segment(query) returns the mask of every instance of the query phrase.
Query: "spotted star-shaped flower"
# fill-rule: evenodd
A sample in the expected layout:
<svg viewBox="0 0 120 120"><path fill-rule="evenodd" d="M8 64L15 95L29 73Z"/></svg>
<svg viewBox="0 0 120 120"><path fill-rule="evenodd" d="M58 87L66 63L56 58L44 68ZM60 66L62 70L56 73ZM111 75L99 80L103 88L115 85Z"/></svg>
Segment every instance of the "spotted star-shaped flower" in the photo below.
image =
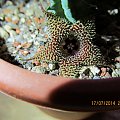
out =
<svg viewBox="0 0 120 120"><path fill-rule="evenodd" d="M93 23L94 22L89 21L85 23L85 27L80 21L75 22L77 23L72 24L65 19L61 18L57 16L52 13L47 12L42 9L43 10L47 23L47 25L49 29L50 37L49 35L50 40L46 45L44 50L36 54L33 58L34 59L37 61L41 61L54 62L52 63L57 62L59 65L59 73L61 76L68 77L77 77L79 76L79 72L82 66L97 65L101 65L106 64L105 60L100 51L99 48L92 43L92 38L94 37L95 33L95 27Z"/></svg>

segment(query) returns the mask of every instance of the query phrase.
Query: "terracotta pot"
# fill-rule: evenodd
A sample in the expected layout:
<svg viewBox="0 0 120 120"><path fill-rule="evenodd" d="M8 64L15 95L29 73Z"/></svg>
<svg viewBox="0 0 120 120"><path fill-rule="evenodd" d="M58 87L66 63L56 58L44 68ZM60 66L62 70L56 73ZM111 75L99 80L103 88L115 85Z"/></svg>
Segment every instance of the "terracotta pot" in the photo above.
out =
<svg viewBox="0 0 120 120"><path fill-rule="evenodd" d="M94 113L95 112L102 111L119 109L120 107L120 78L113 78L97 80L82 80L67 78L60 77L34 73L16 66L6 62L0 59L0 91L14 97L28 102L36 105L45 111L45 112L62 119L67 119L71 120L78 119L82 119Z"/></svg>

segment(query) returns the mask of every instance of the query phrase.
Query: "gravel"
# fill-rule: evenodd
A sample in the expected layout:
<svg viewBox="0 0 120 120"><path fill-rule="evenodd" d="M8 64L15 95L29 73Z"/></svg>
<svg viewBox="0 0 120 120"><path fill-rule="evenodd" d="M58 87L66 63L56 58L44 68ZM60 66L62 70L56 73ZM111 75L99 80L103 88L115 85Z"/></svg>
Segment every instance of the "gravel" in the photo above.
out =
<svg viewBox="0 0 120 120"><path fill-rule="evenodd" d="M23 61L26 59L33 57L36 52L41 48L45 46L45 45L48 41L48 35L47 26L45 25L45 21L42 13L40 9L39 8L38 3L36 0L32 0L25 4L23 0L19 0L15 2L17 4L15 4L11 1L7 0L7 1L0 9L0 25L1 23L0 30L0 57L6 60L6 54L10 54L12 57L13 64L15 60L19 63L18 65L23 67L24 68L32 71L37 73L41 73L59 76L59 68L53 63L43 63L39 64L34 62L35 61ZM116 48L118 53L119 51L119 56L116 57L111 65L112 73L110 71L109 72L107 67L87 66L83 66L80 71L79 74L79 78L82 79L92 79L94 80L103 78L114 77L119 77L120 75L120 46L119 44ZM110 37L102 36L102 39L107 39L105 40L109 41L112 39ZM44 5L47 6L47 3L44 2ZM7 59L9 59L8 56Z"/></svg>

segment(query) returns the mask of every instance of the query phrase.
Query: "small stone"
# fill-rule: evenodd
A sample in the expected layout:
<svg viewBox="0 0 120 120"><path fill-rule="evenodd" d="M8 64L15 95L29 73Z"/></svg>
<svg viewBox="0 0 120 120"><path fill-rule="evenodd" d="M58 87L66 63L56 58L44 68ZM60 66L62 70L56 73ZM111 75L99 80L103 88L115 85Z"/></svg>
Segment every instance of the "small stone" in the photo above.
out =
<svg viewBox="0 0 120 120"><path fill-rule="evenodd" d="M29 31L32 32L34 32L35 28L34 26L30 25L29 27Z"/></svg>
<svg viewBox="0 0 120 120"><path fill-rule="evenodd" d="M7 40L7 42L12 43L15 41L14 37L9 37Z"/></svg>
<svg viewBox="0 0 120 120"><path fill-rule="evenodd" d="M16 50L18 50L22 47L20 43L16 48L18 49Z"/></svg>
<svg viewBox="0 0 120 120"><path fill-rule="evenodd" d="M34 5L34 10L35 16L39 17L41 14L41 10L39 8L38 4L36 2Z"/></svg>
<svg viewBox="0 0 120 120"><path fill-rule="evenodd" d="M35 40L34 45L39 46L40 45L38 41L36 41Z"/></svg>
<svg viewBox="0 0 120 120"><path fill-rule="evenodd" d="M23 36L21 36L20 34L16 36L15 37L16 42L23 43L24 39L23 40Z"/></svg>
<svg viewBox="0 0 120 120"><path fill-rule="evenodd" d="M14 48L15 47L19 47L17 46L21 45L21 43L16 41L13 43Z"/></svg>
<svg viewBox="0 0 120 120"><path fill-rule="evenodd" d="M26 49L30 47L31 47L32 43L31 42L27 43L29 42L26 42L22 44L22 48L26 48Z"/></svg>
<svg viewBox="0 0 120 120"><path fill-rule="evenodd" d="M115 61L118 61L120 64L120 56L118 57L117 58L116 56Z"/></svg>
<svg viewBox="0 0 120 120"><path fill-rule="evenodd" d="M116 63L115 65L117 69L120 69L120 63Z"/></svg>
<svg viewBox="0 0 120 120"><path fill-rule="evenodd" d="M26 39L28 38L28 35L27 34L23 34L23 38Z"/></svg>
<svg viewBox="0 0 120 120"><path fill-rule="evenodd" d="M26 40L30 43L33 43L34 40L32 39L28 39ZM35 49L36 49L36 48L35 47Z"/></svg>
<svg viewBox="0 0 120 120"><path fill-rule="evenodd" d="M46 25L43 29L44 32L47 32L48 31L48 27Z"/></svg>
<svg viewBox="0 0 120 120"><path fill-rule="evenodd" d="M95 66L91 66L90 69L93 74L94 75L98 74L100 71L100 69L99 68Z"/></svg>
<svg viewBox="0 0 120 120"><path fill-rule="evenodd" d="M37 53L38 53L44 50L45 48L45 46L41 46L37 49Z"/></svg>
<svg viewBox="0 0 120 120"><path fill-rule="evenodd" d="M25 12L26 15L28 16L32 16L34 13L32 7L31 9L27 9Z"/></svg>
<svg viewBox="0 0 120 120"><path fill-rule="evenodd" d="M35 32L35 35L38 35L38 30L35 30L34 34Z"/></svg>
<svg viewBox="0 0 120 120"><path fill-rule="evenodd" d="M13 54L17 55L16 54L18 51L19 50L15 50L14 49Z"/></svg>
<svg viewBox="0 0 120 120"><path fill-rule="evenodd" d="M19 34L21 33L19 32L21 32L19 28L16 28L16 33Z"/></svg>
<svg viewBox="0 0 120 120"><path fill-rule="evenodd" d="M89 79L88 75L87 77L83 72L81 75L80 73L79 79L82 79L80 80L85 79Z"/></svg>
<svg viewBox="0 0 120 120"><path fill-rule="evenodd" d="M12 19L9 17L5 17L5 21L8 22L12 22Z"/></svg>
<svg viewBox="0 0 120 120"><path fill-rule="evenodd" d="M11 53L12 53L17 50L13 47L8 47L8 51Z"/></svg>
<svg viewBox="0 0 120 120"><path fill-rule="evenodd" d="M6 6L8 7L3 9L3 15L4 13L7 17L8 16L15 13L17 11L18 14L18 10L17 6L9 5L10 6Z"/></svg>
<svg viewBox="0 0 120 120"><path fill-rule="evenodd" d="M45 34L44 36L47 40L48 38L48 34Z"/></svg>
<svg viewBox="0 0 120 120"><path fill-rule="evenodd" d="M36 65L34 66L38 66L42 64L38 61L34 60L33 61L32 63Z"/></svg>
<svg viewBox="0 0 120 120"><path fill-rule="evenodd" d="M14 15L18 15L19 13L19 11L17 7L14 11Z"/></svg>
<svg viewBox="0 0 120 120"><path fill-rule="evenodd" d="M112 76L113 77L120 77L120 69L115 69L114 71L113 69Z"/></svg>
<svg viewBox="0 0 120 120"><path fill-rule="evenodd" d="M100 79L100 76L94 76L93 78L94 80L99 79Z"/></svg>
<svg viewBox="0 0 120 120"><path fill-rule="evenodd" d="M108 12L110 15L114 15L118 14L118 11L120 10L116 9L111 9L113 10L108 10Z"/></svg>
<svg viewBox="0 0 120 120"><path fill-rule="evenodd" d="M48 68L48 63L44 62L42 62L41 65L42 67L47 68Z"/></svg>
<svg viewBox="0 0 120 120"><path fill-rule="evenodd" d="M34 72L39 73L43 73L43 75L46 71L46 69L39 66L34 66L36 67L33 67L31 71Z"/></svg>
<svg viewBox="0 0 120 120"><path fill-rule="evenodd" d="M111 76L113 71L111 68L107 67L102 67L100 73L99 73L101 78L109 78L113 76Z"/></svg>
<svg viewBox="0 0 120 120"><path fill-rule="evenodd" d="M2 37L2 38L6 39L10 36L9 35L5 30L4 28L0 27L0 37Z"/></svg>
<svg viewBox="0 0 120 120"><path fill-rule="evenodd" d="M31 25L31 20L27 19L29 20L26 20L27 25Z"/></svg>
<svg viewBox="0 0 120 120"><path fill-rule="evenodd" d="M40 46L45 46L45 42L41 41L39 42Z"/></svg>
<svg viewBox="0 0 120 120"><path fill-rule="evenodd" d="M15 24L11 22L10 22L5 25L7 25L11 27L11 29L15 29L18 28L18 25Z"/></svg>
<svg viewBox="0 0 120 120"><path fill-rule="evenodd" d="M19 17L14 15L12 18L12 21L17 21L15 20L19 21Z"/></svg>
<svg viewBox="0 0 120 120"><path fill-rule="evenodd" d="M19 13L18 16L20 19L24 18L25 20L26 17L24 13Z"/></svg>
<svg viewBox="0 0 120 120"><path fill-rule="evenodd" d="M34 34L29 35L34 39L36 38L36 35Z"/></svg>
<svg viewBox="0 0 120 120"><path fill-rule="evenodd" d="M106 78L111 78L112 76L108 73L110 72L106 72L105 77Z"/></svg>
<svg viewBox="0 0 120 120"><path fill-rule="evenodd" d="M39 23L42 23L46 20L44 18L40 18Z"/></svg>
<svg viewBox="0 0 120 120"><path fill-rule="evenodd" d="M3 14L1 8L0 10L0 20L4 20L5 15Z"/></svg>
<svg viewBox="0 0 120 120"><path fill-rule="evenodd" d="M40 19L38 17L34 17L34 21L39 24L40 22L39 23Z"/></svg>
<svg viewBox="0 0 120 120"><path fill-rule="evenodd" d="M103 68L105 67L101 68L101 71L100 76L105 76L106 72L107 72L107 68Z"/></svg>
<svg viewBox="0 0 120 120"><path fill-rule="evenodd" d="M8 9L3 9L2 13L3 11L3 14L8 15L6 14L11 14L13 12L11 10L7 8Z"/></svg>
<svg viewBox="0 0 120 120"><path fill-rule="evenodd" d="M21 18L20 21L21 23L25 23L26 19L25 21L25 18Z"/></svg>
<svg viewBox="0 0 120 120"><path fill-rule="evenodd" d="M58 76L59 72L58 70L53 70L55 71L51 71L50 74L51 75Z"/></svg>
<svg viewBox="0 0 120 120"><path fill-rule="evenodd" d="M6 24L6 25L3 26L4 29L8 32L10 32L12 28L11 27L11 26Z"/></svg>
<svg viewBox="0 0 120 120"><path fill-rule="evenodd" d="M21 54L25 56L29 54L29 51L27 50L20 50Z"/></svg>
<svg viewBox="0 0 120 120"><path fill-rule="evenodd" d="M11 22L14 24L18 24L19 22L19 20L15 20Z"/></svg>
<svg viewBox="0 0 120 120"><path fill-rule="evenodd" d="M9 6L13 5L12 1L8 0L7 0L5 5L8 6Z"/></svg>
<svg viewBox="0 0 120 120"><path fill-rule="evenodd" d="M14 30L10 30L8 33L10 34L10 37L15 37L16 36L16 32Z"/></svg>

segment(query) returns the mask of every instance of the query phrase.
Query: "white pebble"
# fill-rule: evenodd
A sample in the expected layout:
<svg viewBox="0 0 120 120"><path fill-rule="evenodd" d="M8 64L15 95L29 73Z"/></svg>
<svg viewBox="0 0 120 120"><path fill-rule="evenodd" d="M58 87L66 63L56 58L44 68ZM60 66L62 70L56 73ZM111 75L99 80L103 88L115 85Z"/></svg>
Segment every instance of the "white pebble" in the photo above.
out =
<svg viewBox="0 0 120 120"><path fill-rule="evenodd" d="M17 49L19 49L23 46L19 45L18 44Z"/></svg>
<svg viewBox="0 0 120 120"><path fill-rule="evenodd" d="M12 19L14 21L19 20L19 17L17 16L13 16Z"/></svg>
<svg viewBox="0 0 120 120"><path fill-rule="evenodd" d="M27 39L28 37L27 33L26 35L25 33L23 36L24 39Z"/></svg>
<svg viewBox="0 0 120 120"><path fill-rule="evenodd" d="M100 71L101 70L97 68L99 67L93 66L91 66L90 69L93 74L94 75L98 74Z"/></svg>
<svg viewBox="0 0 120 120"><path fill-rule="evenodd" d="M20 21L21 23L25 23L25 18L21 18Z"/></svg>
<svg viewBox="0 0 120 120"><path fill-rule="evenodd" d="M36 35L35 34L31 34L31 36L34 40L36 37Z"/></svg>
<svg viewBox="0 0 120 120"><path fill-rule="evenodd" d="M93 79L95 80L96 79L100 79L100 76L94 76Z"/></svg>
<svg viewBox="0 0 120 120"><path fill-rule="evenodd" d="M120 63L117 63L115 64L116 68L120 69Z"/></svg>
<svg viewBox="0 0 120 120"><path fill-rule="evenodd" d="M12 1L8 0L8 2L7 0L5 5L9 6L13 5Z"/></svg>
<svg viewBox="0 0 120 120"><path fill-rule="evenodd" d="M3 20L4 20L4 13L3 15L1 8L0 11L0 19Z"/></svg>
<svg viewBox="0 0 120 120"><path fill-rule="evenodd" d="M28 16L32 16L34 12L33 11L32 9L27 9L26 12L27 17Z"/></svg>
<svg viewBox="0 0 120 120"><path fill-rule="evenodd" d="M16 40L12 37L9 37L7 40L7 42L12 43Z"/></svg>
<svg viewBox="0 0 120 120"><path fill-rule="evenodd" d="M8 32L12 29L11 26L10 26L6 24L6 25L2 27Z"/></svg>
<svg viewBox="0 0 120 120"><path fill-rule="evenodd" d="M1 27L0 28L0 36L5 39L7 39L9 36L7 32Z"/></svg>
<svg viewBox="0 0 120 120"><path fill-rule="evenodd" d="M37 40L36 42L35 40L34 45L39 46L40 44Z"/></svg>
<svg viewBox="0 0 120 120"><path fill-rule="evenodd" d="M9 33L11 38L12 37L16 36L16 32L14 30L10 30Z"/></svg>
<svg viewBox="0 0 120 120"><path fill-rule="evenodd" d="M120 77L120 69L115 69L114 71L113 69L112 76L113 77Z"/></svg>
<svg viewBox="0 0 120 120"><path fill-rule="evenodd" d="M38 35L38 30L35 30L35 35Z"/></svg>

